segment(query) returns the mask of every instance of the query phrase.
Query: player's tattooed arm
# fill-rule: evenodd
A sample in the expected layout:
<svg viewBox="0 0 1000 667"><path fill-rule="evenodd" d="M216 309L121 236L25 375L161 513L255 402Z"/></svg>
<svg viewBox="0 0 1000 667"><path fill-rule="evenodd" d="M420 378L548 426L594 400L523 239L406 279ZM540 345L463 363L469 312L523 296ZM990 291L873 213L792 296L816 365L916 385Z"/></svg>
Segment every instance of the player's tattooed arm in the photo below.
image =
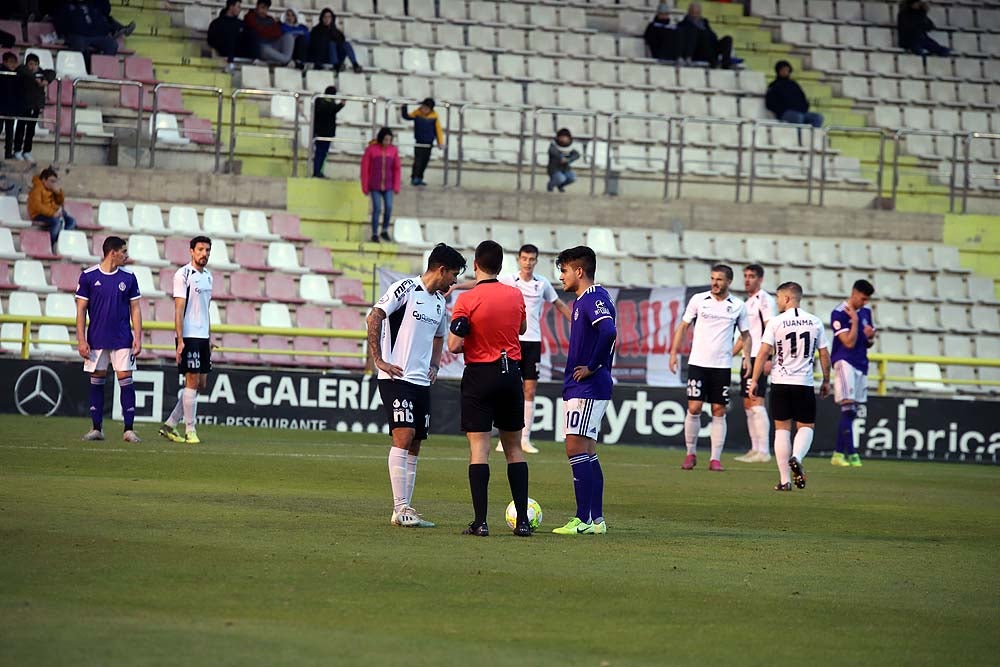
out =
<svg viewBox="0 0 1000 667"><path fill-rule="evenodd" d="M390 378L403 377L404 373L403 369L395 365L387 363L382 359L380 341L383 322L386 318L386 313L379 308L372 308L367 319L367 337L369 352L373 361L373 365L378 369L390 375Z"/></svg>

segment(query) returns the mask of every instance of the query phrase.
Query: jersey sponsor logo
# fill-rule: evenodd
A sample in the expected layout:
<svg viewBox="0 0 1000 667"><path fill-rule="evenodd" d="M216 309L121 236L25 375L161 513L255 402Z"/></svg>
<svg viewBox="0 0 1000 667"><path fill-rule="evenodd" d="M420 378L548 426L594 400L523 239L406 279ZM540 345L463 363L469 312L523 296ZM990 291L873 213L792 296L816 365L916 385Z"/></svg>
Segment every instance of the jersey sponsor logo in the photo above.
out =
<svg viewBox="0 0 1000 667"><path fill-rule="evenodd" d="M578 309L574 309L574 313L573 318L574 320L578 320L579 314L579 309L577 308Z"/></svg>
<svg viewBox="0 0 1000 667"><path fill-rule="evenodd" d="M394 291L393 294L394 298L399 298L403 294L414 284L413 281L408 279L403 281Z"/></svg>
<svg viewBox="0 0 1000 667"><path fill-rule="evenodd" d="M440 323L440 318L434 319L430 316L422 313L417 310L412 310L412 317L418 321L436 326Z"/></svg>
<svg viewBox="0 0 1000 667"><path fill-rule="evenodd" d="M609 310L603 301L599 300L595 302L595 314L600 315L611 315Z"/></svg>
<svg viewBox="0 0 1000 667"><path fill-rule="evenodd" d="M690 398L700 398L702 395L702 381L697 379L689 379L687 385L687 396Z"/></svg>
<svg viewBox="0 0 1000 667"><path fill-rule="evenodd" d="M393 421L397 423L405 423L410 424L414 423L413 403L407 399L400 400L396 398L393 402Z"/></svg>

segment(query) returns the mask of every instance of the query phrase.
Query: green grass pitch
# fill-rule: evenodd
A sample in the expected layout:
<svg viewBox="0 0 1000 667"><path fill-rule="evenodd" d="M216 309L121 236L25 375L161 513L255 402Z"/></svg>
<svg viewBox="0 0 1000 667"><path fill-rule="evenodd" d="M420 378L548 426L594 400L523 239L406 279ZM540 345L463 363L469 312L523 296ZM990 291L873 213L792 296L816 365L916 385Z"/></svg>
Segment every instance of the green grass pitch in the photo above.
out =
<svg viewBox="0 0 1000 667"><path fill-rule="evenodd" d="M424 531L391 527L386 436L202 427L200 446L175 445L158 438L152 425L141 425L142 445L121 443L119 424L107 423L107 443L80 443L86 421L1 416L0 443L0 665L212 665L491 665L850 665L997 664L1000 597L1000 470L992 466L870 461L861 469L834 469L825 458L807 459L808 489L785 494L770 491L777 478L773 464L741 465L730 460L743 448L731 443L726 473L680 470L681 451L604 446L607 536L561 537L548 533L574 512L570 471L560 445L542 442L543 453L530 458L531 494L545 510L542 530L530 539L514 538L502 520L509 493L500 454L493 453L490 524L494 534L485 540L458 534L471 517L467 478L467 445L459 438L432 437L424 447L413 504L440 527Z"/></svg>

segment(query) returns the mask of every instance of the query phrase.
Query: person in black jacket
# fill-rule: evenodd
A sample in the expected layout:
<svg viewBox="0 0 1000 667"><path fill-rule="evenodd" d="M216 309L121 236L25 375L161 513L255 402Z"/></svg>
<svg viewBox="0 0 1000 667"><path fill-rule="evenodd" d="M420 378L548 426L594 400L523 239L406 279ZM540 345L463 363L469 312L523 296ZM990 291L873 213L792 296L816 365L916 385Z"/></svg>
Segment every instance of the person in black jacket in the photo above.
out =
<svg viewBox="0 0 1000 667"><path fill-rule="evenodd" d="M343 71L348 60L352 63L353 71L358 74L364 70L358 62L353 46L347 39L345 35L336 25L336 16L330 8L325 8L321 12L317 25L311 31L309 41L309 58L317 68L327 65L331 65L339 71Z"/></svg>
<svg viewBox="0 0 1000 667"><path fill-rule="evenodd" d="M679 49L677 26L670 24L669 7L666 3L661 3L653 20L648 25L644 33L644 40L651 57L660 60L677 60Z"/></svg>
<svg viewBox="0 0 1000 667"><path fill-rule="evenodd" d="M13 147L15 128L14 116L18 115L21 105L21 83L16 74L18 59L17 54L13 52L4 52L0 69L0 117L8 117L0 119L0 126L4 133L4 160L13 159Z"/></svg>
<svg viewBox="0 0 1000 667"><path fill-rule="evenodd" d="M45 105L46 97L46 88L55 78L55 70L41 70L38 56L30 52L25 59L25 64L17 68L18 78L20 82L22 94L22 107L19 111L18 115L23 117L38 118ZM34 161L31 152L37 120L17 120L14 139L14 157L19 160Z"/></svg>
<svg viewBox="0 0 1000 667"><path fill-rule="evenodd" d="M345 104L329 98L321 98L316 100L314 118L314 129L315 151L313 165L313 178L327 178L323 173L323 168L331 143L330 138L336 137L336 116L344 108ZM327 96L336 95L337 91L336 86L328 86L323 93Z"/></svg>
<svg viewBox="0 0 1000 667"><path fill-rule="evenodd" d="M256 39L246 28L245 23L240 19L241 7L241 0L226 0L226 6L220 10L218 17L211 22L208 29L207 42L214 50L227 59L228 63L227 69L232 70L233 59L237 57L252 59L259 55Z"/></svg>
<svg viewBox="0 0 1000 667"><path fill-rule="evenodd" d="M712 68L722 67L729 69L734 63L732 56L733 41L730 36L719 38L711 28L708 20L703 18L701 4L697 2L693 2L689 5L687 14L677 27L680 44L679 56L686 61L697 61L708 62Z"/></svg>
<svg viewBox="0 0 1000 667"><path fill-rule="evenodd" d="M905 0L901 5L897 15L898 43L901 48L922 56L930 54L947 57L950 53L950 49L940 44L927 34L937 28L928 15L928 2L921 0Z"/></svg>
<svg viewBox="0 0 1000 667"><path fill-rule="evenodd" d="M765 99L767 109L773 113L776 119L785 122L799 124L808 124L818 128L823 125L823 115L809 111L809 103L804 92L800 86L790 78L792 68L789 62L782 60L775 64L776 78L768 87Z"/></svg>

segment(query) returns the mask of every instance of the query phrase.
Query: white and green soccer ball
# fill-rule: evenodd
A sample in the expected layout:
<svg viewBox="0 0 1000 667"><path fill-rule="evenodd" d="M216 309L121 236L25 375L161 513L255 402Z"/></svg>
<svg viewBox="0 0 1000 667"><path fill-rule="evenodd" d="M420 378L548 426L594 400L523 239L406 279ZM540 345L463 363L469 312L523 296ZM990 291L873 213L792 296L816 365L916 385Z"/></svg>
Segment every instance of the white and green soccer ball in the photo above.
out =
<svg viewBox="0 0 1000 667"><path fill-rule="evenodd" d="M527 509L529 525L533 530L537 530L542 523L543 515L542 509L537 501L529 497L528 502ZM505 517L506 521L509 527L514 528L516 524L517 516L516 506L512 500L506 508Z"/></svg>

